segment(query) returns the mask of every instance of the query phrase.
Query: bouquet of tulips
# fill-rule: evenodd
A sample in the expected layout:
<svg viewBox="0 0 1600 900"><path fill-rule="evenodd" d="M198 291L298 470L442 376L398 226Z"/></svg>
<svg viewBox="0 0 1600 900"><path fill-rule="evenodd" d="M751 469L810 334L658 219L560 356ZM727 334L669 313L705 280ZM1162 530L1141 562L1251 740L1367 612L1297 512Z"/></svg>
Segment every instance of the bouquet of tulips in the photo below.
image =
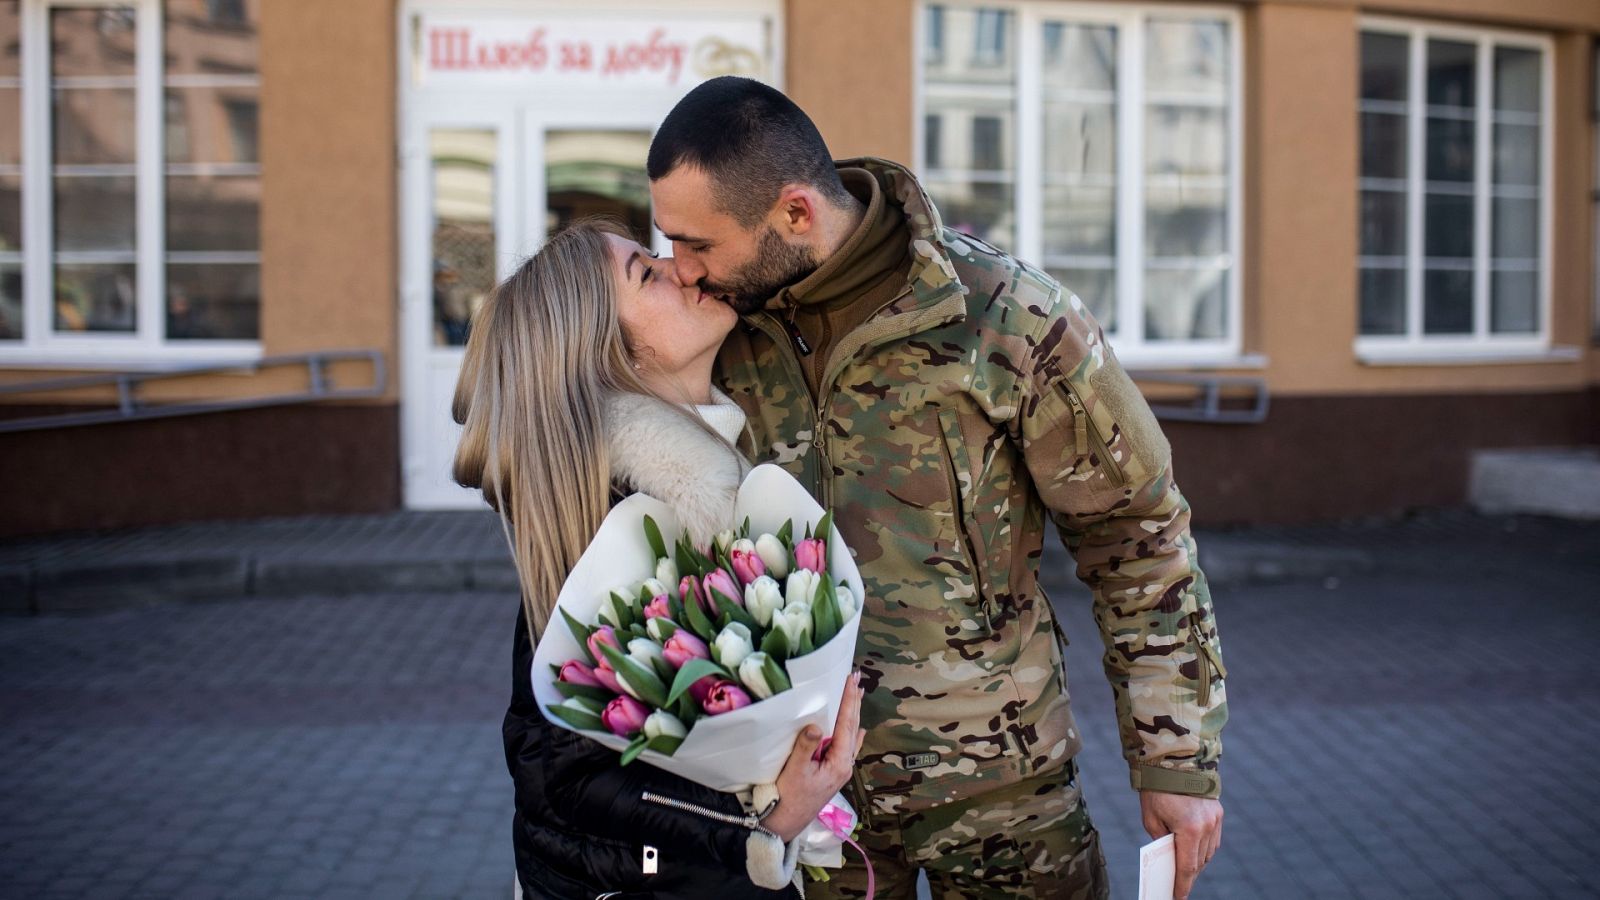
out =
<svg viewBox="0 0 1600 900"><path fill-rule="evenodd" d="M776 780L799 732L811 723L830 732L854 658L862 593L859 571L828 515L792 477L775 465L756 466L741 486L735 508L737 527L718 535L709 547L696 547L687 537L665 538L682 533L670 507L639 493L614 506L564 585L555 608L565 627L552 625L535 648L532 677L535 696L550 720L619 751L623 764L643 761L720 791L739 791ZM802 838L802 863L841 865L838 820ZM836 796L833 816L849 805Z"/></svg>
<svg viewBox="0 0 1600 900"><path fill-rule="evenodd" d="M548 711L577 729L608 732L631 740L621 757L626 765L647 748L672 757L699 718L726 714L793 688L784 664L828 643L857 612L856 598L846 582L835 583L827 568L827 542L831 532L830 515L823 514L814 531L807 523L803 539L794 539L794 520L786 521L776 532L752 538L748 518L739 529L720 532L706 551L694 547L687 535L678 537L670 556L657 521L645 514L641 527L656 559L652 575L622 591L611 591L599 606L597 623L583 624L565 610L559 611L580 645L581 657L555 667L556 688L566 700Z"/></svg>

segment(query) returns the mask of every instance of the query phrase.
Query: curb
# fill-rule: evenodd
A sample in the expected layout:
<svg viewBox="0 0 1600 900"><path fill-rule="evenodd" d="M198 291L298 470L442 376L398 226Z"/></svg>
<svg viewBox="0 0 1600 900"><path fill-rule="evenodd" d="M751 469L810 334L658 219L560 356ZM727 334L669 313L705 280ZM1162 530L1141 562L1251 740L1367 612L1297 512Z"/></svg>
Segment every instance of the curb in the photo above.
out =
<svg viewBox="0 0 1600 900"><path fill-rule="evenodd" d="M211 555L178 558L81 563L41 563L0 567L0 616L89 612L182 602L312 594L409 593L480 591L517 592L518 579L510 559L293 559L274 556ZM1377 565L1373 555L1361 551L1235 539L1220 534L1199 536L1203 569L1212 587L1331 578L1373 571Z"/></svg>
<svg viewBox="0 0 1600 900"><path fill-rule="evenodd" d="M463 560L294 560L248 557L209 556L145 561L0 567L0 616L86 612L141 607L170 603L288 595L484 591L516 591L518 583L511 561Z"/></svg>

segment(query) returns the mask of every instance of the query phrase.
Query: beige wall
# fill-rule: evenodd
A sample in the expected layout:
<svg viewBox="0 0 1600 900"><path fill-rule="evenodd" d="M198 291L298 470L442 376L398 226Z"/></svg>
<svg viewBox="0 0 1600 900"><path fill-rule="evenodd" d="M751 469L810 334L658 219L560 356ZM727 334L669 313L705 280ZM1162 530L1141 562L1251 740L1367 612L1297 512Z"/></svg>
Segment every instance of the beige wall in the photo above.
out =
<svg viewBox="0 0 1600 900"><path fill-rule="evenodd" d="M913 28L915 0L868 0L864 3L835 0L786 0L786 93L811 115L836 158L874 155L911 163L913 151Z"/></svg>
<svg viewBox="0 0 1600 900"><path fill-rule="evenodd" d="M396 396L398 326L397 249L395 0L276 0L266 5L262 26L261 148L265 193L262 205L262 341L267 354L339 348L379 348L390 361L390 401Z"/></svg>

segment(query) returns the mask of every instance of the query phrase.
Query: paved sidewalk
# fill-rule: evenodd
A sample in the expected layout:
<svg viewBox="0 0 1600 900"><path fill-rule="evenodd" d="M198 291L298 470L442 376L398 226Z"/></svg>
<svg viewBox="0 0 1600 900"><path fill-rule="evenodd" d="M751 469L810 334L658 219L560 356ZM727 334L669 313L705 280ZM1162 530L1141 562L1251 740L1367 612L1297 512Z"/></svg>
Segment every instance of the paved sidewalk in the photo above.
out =
<svg viewBox="0 0 1600 900"><path fill-rule="evenodd" d="M355 516L321 516L191 524L0 541L0 613L60 612L115 608L194 599L312 593L515 590L516 580L502 530L492 512L410 512ZM1374 568L1371 548L1306 541L1286 532L1201 533L1208 575L1215 584L1231 584L1347 574Z"/></svg>
<svg viewBox="0 0 1600 900"><path fill-rule="evenodd" d="M372 586L363 576L336 590L296 592L293 581L260 578L244 599L157 605L0 617L0 898L445 898L509 896L509 786L498 743L516 598L508 587L444 591ZM1200 535L1202 560L1209 570L1233 548L1302 548L1360 556L1359 568L1307 577L1249 569L1216 591L1234 716L1225 734L1226 842L1195 898L1572 898L1600 896L1600 786L1581 759L1600 739L1600 683L1593 677L1593 630L1600 594L1600 525L1445 513L1405 522ZM237 549L252 528L257 564L295 565L301 553L320 563L447 563L469 567L501 550L492 523L444 515L429 532L368 516L365 531L336 528L339 519L173 529L100 538L130 559L185 535L193 548ZM1072 644L1067 657L1081 729L1086 796L1107 844L1117 900L1131 900L1140 833L1136 797L1127 787L1088 603L1060 549L1050 549L1044 570ZM5 547L4 564L62 565L96 546ZM383 542L387 527L410 537Z"/></svg>

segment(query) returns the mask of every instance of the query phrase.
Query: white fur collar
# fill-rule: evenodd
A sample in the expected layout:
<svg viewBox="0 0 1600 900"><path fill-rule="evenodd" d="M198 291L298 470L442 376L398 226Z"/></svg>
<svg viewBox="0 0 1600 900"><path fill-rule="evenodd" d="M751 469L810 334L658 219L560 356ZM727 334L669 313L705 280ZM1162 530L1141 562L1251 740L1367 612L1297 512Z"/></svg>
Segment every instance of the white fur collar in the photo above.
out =
<svg viewBox="0 0 1600 900"><path fill-rule="evenodd" d="M670 506L697 545L707 546L715 533L732 526L736 492L749 467L741 454L734 452L659 399L638 394L616 393L607 402L606 423L613 482L656 498ZM720 396L714 421L720 433L729 434L726 425L734 419L722 407L732 403ZM741 412L731 436L735 440L744 423Z"/></svg>

